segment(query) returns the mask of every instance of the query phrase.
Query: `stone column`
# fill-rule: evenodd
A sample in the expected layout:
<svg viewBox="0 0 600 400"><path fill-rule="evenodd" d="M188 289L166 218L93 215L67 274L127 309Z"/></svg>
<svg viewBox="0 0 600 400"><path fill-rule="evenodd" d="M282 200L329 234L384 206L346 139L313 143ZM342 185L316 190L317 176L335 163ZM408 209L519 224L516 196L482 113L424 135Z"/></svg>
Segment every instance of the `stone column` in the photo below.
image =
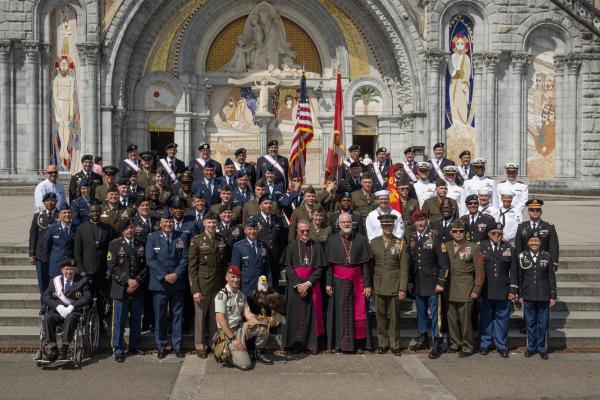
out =
<svg viewBox="0 0 600 400"><path fill-rule="evenodd" d="M499 61L499 54L495 53L487 53L485 58L486 96L485 101L486 105L485 126L480 123L478 131L485 130L485 146L483 150L488 163L486 170L488 174L497 175L499 169L497 165L498 159L496 149L497 138L496 129L496 117L497 113L496 100L496 67Z"/></svg>
<svg viewBox="0 0 600 400"><path fill-rule="evenodd" d="M475 123L476 135L475 152L474 157L484 156L487 157L486 142L486 133L485 129L487 112L486 82L484 78L484 65L486 53L475 53L472 57L474 72L473 108L475 108ZM448 158L458 161L458 154L447 154Z"/></svg>
<svg viewBox="0 0 600 400"><path fill-rule="evenodd" d="M258 157L266 153L267 147L267 139L268 131L267 133L268 126L271 121L273 117L271 114L264 115L260 115L256 114L256 119L259 126L258 149Z"/></svg>
<svg viewBox="0 0 600 400"><path fill-rule="evenodd" d="M101 141L98 135L98 103L97 82L98 78L97 65L100 45L97 43L85 42L76 45L80 56L83 71L81 72L85 78L80 81L84 87L81 88L79 100L81 111L82 119L85 124L82 128L81 147L82 154L91 154L96 155L99 149L98 145Z"/></svg>
<svg viewBox="0 0 600 400"><path fill-rule="evenodd" d="M28 113L26 134L27 134L25 155L27 154L24 165L27 172L36 172L40 169L39 160L39 127L38 122L39 108L38 85L39 81L38 64L40 52L40 43L36 41L24 41L23 46L26 57L25 65L26 71L26 93L27 111Z"/></svg>
<svg viewBox="0 0 600 400"><path fill-rule="evenodd" d="M0 173L7 173L11 172L11 126L10 111L11 107L10 94L11 93L10 86L11 81L10 76L11 71L10 56L12 41L4 40L0 42Z"/></svg>
<svg viewBox="0 0 600 400"><path fill-rule="evenodd" d="M44 166L49 163L52 133L51 99L51 81L50 66L53 60L51 62L50 43L43 43L42 46L40 67L41 73L41 88L40 99L41 103L40 112L41 117L40 126L41 127L40 140L39 157L41 165Z"/></svg>
<svg viewBox="0 0 600 400"><path fill-rule="evenodd" d="M525 153L526 149L526 134L523 130L523 126L525 105L523 90L523 74L527 63L529 59L529 54L520 52L513 52L511 60L511 77L512 81L511 100L512 129L503 144L507 146L504 160L497 160L500 162L517 162L522 166L526 159Z"/></svg>
<svg viewBox="0 0 600 400"><path fill-rule="evenodd" d="M567 88L568 82L566 73L567 65L567 58L564 56L554 56L555 76L556 95L555 104L555 176L560 177L565 176L565 165L567 164L566 155L566 144L562 141L569 136L566 130L566 122L568 118L566 109L567 107L564 98Z"/></svg>
<svg viewBox="0 0 600 400"><path fill-rule="evenodd" d="M576 57L576 55L571 55L567 61L567 75L566 79L567 85L567 90L565 98L568 99L565 112L566 122L566 130L562 132L561 141L565 150L564 153L562 176L569 177L576 177L578 174L578 154L579 135L577 123L578 119L578 101L579 97L578 88L578 77L581 64L581 60Z"/></svg>
<svg viewBox="0 0 600 400"><path fill-rule="evenodd" d="M436 142L442 140L443 137L440 122L441 124L441 116L440 109L441 99L440 90L441 86L440 77L440 73L442 62L446 57L446 54L440 51L433 50L427 53L427 59L429 70L429 100L430 104L429 123L428 142L426 145L426 152Z"/></svg>

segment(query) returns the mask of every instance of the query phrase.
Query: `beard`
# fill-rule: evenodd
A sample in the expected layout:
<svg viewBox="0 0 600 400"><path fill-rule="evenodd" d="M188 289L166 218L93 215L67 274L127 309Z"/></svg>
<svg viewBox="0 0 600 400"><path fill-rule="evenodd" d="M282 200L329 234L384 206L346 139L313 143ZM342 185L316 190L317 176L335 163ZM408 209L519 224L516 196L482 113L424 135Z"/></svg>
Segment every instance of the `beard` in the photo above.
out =
<svg viewBox="0 0 600 400"><path fill-rule="evenodd" d="M351 233L352 232L352 228L351 226L349 227L341 227L340 225L340 229L342 233L347 235Z"/></svg>

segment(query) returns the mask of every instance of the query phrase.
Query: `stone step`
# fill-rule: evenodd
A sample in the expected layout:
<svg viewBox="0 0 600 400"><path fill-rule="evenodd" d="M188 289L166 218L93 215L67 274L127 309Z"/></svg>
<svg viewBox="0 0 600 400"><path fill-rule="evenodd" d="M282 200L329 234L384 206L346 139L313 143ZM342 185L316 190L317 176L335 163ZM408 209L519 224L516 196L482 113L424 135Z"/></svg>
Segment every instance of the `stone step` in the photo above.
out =
<svg viewBox="0 0 600 400"><path fill-rule="evenodd" d="M600 268L600 257L596 256L585 256L577 257L573 256L563 257L561 256L559 264L559 270L570 269L581 269Z"/></svg>
<svg viewBox="0 0 600 400"><path fill-rule="evenodd" d="M5 279L22 278L33 279L37 277L36 272L36 267L31 265L0 265L0 279Z"/></svg>
<svg viewBox="0 0 600 400"><path fill-rule="evenodd" d="M600 337L597 329L583 329L561 328L559 329L550 329L549 333L548 344L551 349L561 349L567 347L600 347ZM39 346L39 326L0 326L0 345L23 346ZM509 329L509 346L514 347L521 347L526 346L526 335L520 334L519 329ZM416 329L400 329L400 340L402 348L407 348L410 344L414 343L414 339L417 335ZM146 349L151 350L155 349L154 333L143 333L141 346ZM183 334L183 348L187 350L194 350L194 334ZM102 336L100 342L100 348L105 350L110 348L110 336ZM376 341L376 333L373 329L373 336Z"/></svg>
<svg viewBox="0 0 600 400"><path fill-rule="evenodd" d="M40 324L39 308L36 309L32 308L25 308L21 309L0 309L0 326L39 326Z"/></svg>
<svg viewBox="0 0 600 400"><path fill-rule="evenodd" d="M578 269L572 268L574 269L570 269L558 270L556 273L556 277L557 281L564 282L600 282L600 268L596 269L586 268Z"/></svg>
<svg viewBox="0 0 600 400"><path fill-rule="evenodd" d="M0 265L30 265L28 253L0 253Z"/></svg>
<svg viewBox="0 0 600 400"><path fill-rule="evenodd" d="M12 197L17 196L29 196L33 197L35 189L35 185L11 186L2 185L0 188L0 196L5 197L3 196L8 196Z"/></svg>
<svg viewBox="0 0 600 400"><path fill-rule="evenodd" d="M600 257L600 248L597 246L586 245L578 246L573 245L571 246L564 246L560 248L560 258L567 257Z"/></svg>
<svg viewBox="0 0 600 400"><path fill-rule="evenodd" d="M12 293L0 292L0 309L20 309L35 308L39 309L40 305L40 297L39 292L31 293Z"/></svg>
<svg viewBox="0 0 600 400"><path fill-rule="evenodd" d="M28 279L20 278L18 279L0 279L0 293L30 293L32 294L38 292L39 294L37 279Z"/></svg>
<svg viewBox="0 0 600 400"><path fill-rule="evenodd" d="M18 245L17 245L10 243L4 243L0 242L0 254L3 253L7 253L11 254L16 253L28 253L28 246Z"/></svg>
<svg viewBox="0 0 600 400"><path fill-rule="evenodd" d="M565 296L600 296L600 282L567 282L557 281L557 287L558 297Z"/></svg>

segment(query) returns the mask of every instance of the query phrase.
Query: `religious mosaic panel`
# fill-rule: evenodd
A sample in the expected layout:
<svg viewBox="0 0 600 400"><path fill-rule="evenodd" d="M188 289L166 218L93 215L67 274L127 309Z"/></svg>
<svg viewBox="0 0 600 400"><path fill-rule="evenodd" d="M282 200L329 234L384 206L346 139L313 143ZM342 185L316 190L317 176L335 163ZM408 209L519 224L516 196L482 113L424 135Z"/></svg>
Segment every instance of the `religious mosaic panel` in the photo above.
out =
<svg viewBox="0 0 600 400"><path fill-rule="evenodd" d="M528 78L529 86L528 90L527 159L527 175L530 180L539 180L553 178L555 174L555 159L556 125L555 119L556 105L556 93L555 76L554 55L553 51L545 51L538 54L528 72Z"/></svg>
<svg viewBox="0 0 600 400"><path fill-rule="evenodd" d="M446 72L445 99L445 125L447 137L447 154L458 154L463 150L467 149L475 154L475 109L473 103L474 96L472 55L473 51L473 21L465 15L456 15L451 19L449 29L449 48L450 56Z"/></svg>
<svg viewBox="0 0 600 400"><path fill-rule="evenodd" d="M78 100L79 96L78 89L79 85L78 74L80 64L76 48L77 26L76 11L67 5L55 9L51 16L51 53L50 58L51 104L51 124L52 128L51 143L51 160L58 165L61 171L75 171L79 170L81 135L81 123Z"/></svg>

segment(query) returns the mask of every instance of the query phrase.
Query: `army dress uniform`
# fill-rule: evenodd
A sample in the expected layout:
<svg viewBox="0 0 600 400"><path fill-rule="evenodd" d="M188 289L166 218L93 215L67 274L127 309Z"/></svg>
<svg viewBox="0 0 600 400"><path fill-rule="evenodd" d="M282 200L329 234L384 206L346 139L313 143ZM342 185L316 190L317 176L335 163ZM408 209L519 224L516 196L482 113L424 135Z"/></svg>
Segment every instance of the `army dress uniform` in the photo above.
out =
<svg viewBox="0 0 600 400"><path fill-rule="evenodd" d="M326 224L323 222L319 227L313 223L310 224L309 238L314 241L322 244L327 241L328 237L333 234L331 226Z"/></svg>
<svg viewBox="0 0 600 400"><path fill-rule="evenodd" d="M206 357L207 344L217 330L214 309L215 296L225 283L225 274L227 262L225 257L227 253L226 244L223 238L218 234L210 235L206 231L192 238L189 250L188 273L192 295L198 293L202 296L200 302L194 301L195 317L195 347L201 357Z"/></svg>
<svg viewBox="0 0 600 400"><path fill-rule="evenodd" d="M472 316L473 304L472 293L480 295L485 279L485 275L482 256L479 245L464 239L458 243L453 240L445 244L448 254L450 263L449 274L450 278L449 295L448 326L452 350L460 351L459 356L463 357L472 354L474 350ZM452 227L464 227L458 219Z"/></svg>
<svg viewBox="0 0 600 400"><path fill-rule="evenodd" d="M465 224L468 236L467 235L467 239L475 243L482 241L487 239L487 232L491 227L495 225L495 220L489 215L478 212L474 214L468 214L461 217L460 220Z"/></svg>
<svg viewBox="0 0 600 400"><path fill-rule="evenodd" d="M372 193L366 193L362 188L359 190L357 190L351 193L352 201L352 209L356 212L361 216L361 224L366 233L365 223L367 217L369 213L377 208L378 204L375 198Z"/></svg>
<svg viewBox="0 0 600 400"><path fill-rule="evenodd" d="M135 239L128 240L123 236L109 243L109 249L106 258L112 279L110 294L113 301L112 345L116 360L120 362L125 350L124 329L127 324L129 328L129 339L128 348L130 353L134 353L140 350L142 319L144 308L145 281L147 280L148 270L145 260L145 244ZM136 280L138 287L133 293L128 293L129 280Z"/></svg>
<svg viewBox="0 0 600 400"><path fill-rule="evenodd" d="M513 247L508 243L502 241L495 243L490 240L481 242L480 247L484 265L486 278L480 301L481 308L480 319L480 349L485 355L493 343L496 348L505 358L508 354L508 347L507 343L511 303L508 297L510 293L516 295L518 291L518 268ZM495 229L502 229L502 225L498 224Z"/></svg>
<svg viewBox="0 0 600 400"><path fill-rule="evenodd" d="M555 271L558 267L559 259L559 242L556 230L554 225L545 221L540 218L536 221L531 220L523 222L518 226L515 241L515 251L519 254L523 251L528 249L527 240L534 232L538 232L541 241L540 250L550 253ZM536 199L530 199L526 204L529 210L536 209L541 209L544 203L542 200Z"/></svg>
<svg viewBox="0 0 600 400"><path fill-rule="evenodd" d="M258 224L258 239L266 243L274 260L279 260L287 244L286 238L287 234L282 218L272 214L270 215L265 215L261 213L255 217ZM274 286L278 286L281 270L278 262L273 262L271 265L272 268L271 273L273 278Z"/></svg>
<svg viewBox="0 0 600 400"><path fill-rule="evenodd" d="M119 203L115 208L109 204L104 204L101 208L101 212L100 221L111 226L116 232L121 232L121 223L131 218L135 213L134 209L129 207L125 207Z"/></svg>
<svg viewBox="0 0 600 400"><path fill-rule="evenodd" d="M42 239L49 227L50 226L58 221L58 213L56 209L51 210L46 210L35 213L31 223L29 239L29 257L35 258L36 271L40 295L45 291L49 284L49 271L48 256L45 251Z"/></svg>
<svg viewBox="0 0 600 400"><path fill-rule="evenodd" d="M431 223L437 222L443 218L441 210L441 204L444 202L440 202L439 197L435 196L426 200L422 208L426 213ZM453 198L445 197L452 204L453 214L452 213L453 218L458 219L459 217L459 208L457 203Z"/></svg>
<svg viewBox="0 0 600 400"><path fill-rule="evenodd" d="M420 208L418 201L416 198L407 197L406 199L402 199L400 196L400 200L402 205L402 214L404 222L405 228L405 235L407 236L415 231L414 222L412 216L414 212Z"/></svg>
<svg viewBox="0 0 600 400"><path fill-rule="evenodd" d="M399 308L400 302L398 298L400 290L406 293L409 273L409 259L406 242L402 239L394 236L387 240L384 236L379 236L370 241L374 256L373 290L375 295L378 342L378 346L382 351L390 347L395 354L400 351L399 318L400 312ZM391 215L380 216L380 221L389 219L394 220Z"/></svg>
<svg viewBox="0 0 600 400"><path fill-rule="evenodd" d="M441 294L436 292L436 286L440 286L447 291L446 282L449 263L445 245L440 241L436 232L432 231L429 224L423 232L414 231L408 238L408 248L411 274L413 278L414 286L419 338L412 348L414 350L420 350L428 347L428 331L430 330L434 343L433 352L438 353L442 337L441 333L442 323L441 312L443 304ZM416 219L425 214L419 209L415 214ZM431 326L428 330L428 310L431 315Z"/></svg>
<svg viewBox="0 0 600 400"><path fill-rule="evenodd" d="M83 170L71 176L69 187L69 200L71 204L76 198L77 188L83 180L88 179L91 184L91 193L94 194L96 188L102 185L102 177L98 174L92 171L86 172Z"/></svg>
<svg viewBox="0 0 600 400"><path fill-rule="evenodd" d="M547 339L550 316L550 308L549 303L551 299L556 300L557 296L556 278L554 268L554 261L550 253L542 250L535 254L528 250L519 254L519 295L524 301L524 316L527 332L527 356L539 353L543 358L547 358ZM538 232L534 232L531 236L535 236Z"/></svg>

